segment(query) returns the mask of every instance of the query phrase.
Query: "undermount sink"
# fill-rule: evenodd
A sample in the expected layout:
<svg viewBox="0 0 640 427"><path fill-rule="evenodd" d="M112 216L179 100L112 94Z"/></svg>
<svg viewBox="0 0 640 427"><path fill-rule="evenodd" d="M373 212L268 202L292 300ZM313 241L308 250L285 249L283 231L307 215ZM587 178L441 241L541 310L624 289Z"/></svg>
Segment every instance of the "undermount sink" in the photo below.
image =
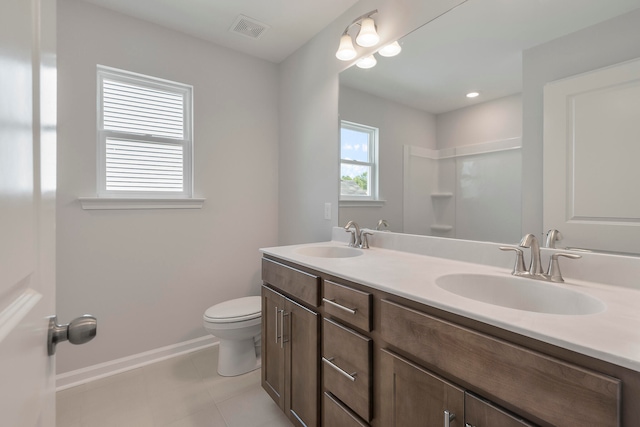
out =
<svg viewBox="0 0 640 427"><path fill-rule="evenodd" d="M603 311L606 307L602 301L580 292L560 287L554 284L521 277L477 274L451 274L438 277L435 282L437 286L447 291L466 298L489 304L525 311L550 314L571 315L581 315L594 314Z"/></svg>
<svg viewBox="0 0 640 427"><path fill-rule="evenodd" d="M359 256L363 254L362 250L350 247L332 246L307 246L296 249L297 254L309 256L327 258L350 258Z"/></svg>

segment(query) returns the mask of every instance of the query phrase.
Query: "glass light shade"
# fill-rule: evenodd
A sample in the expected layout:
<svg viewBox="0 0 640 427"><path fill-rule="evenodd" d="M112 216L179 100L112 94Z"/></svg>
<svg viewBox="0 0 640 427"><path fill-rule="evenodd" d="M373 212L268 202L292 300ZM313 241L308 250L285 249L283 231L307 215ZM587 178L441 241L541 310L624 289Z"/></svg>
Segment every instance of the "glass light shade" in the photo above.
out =
<svg viewBox="0 0 640 427"><path fill-rule="evenodd" d="M366 69L374 67L377 63L377 61L373 55L369 55L358 60L356 64L359 68Z"/></svg>
<svg viewBox="0 0 640 427"><path fill-rule="evenodd" d="M365 47L369 47L374 46L378 43L380 38L376 31L375 26L375 21L371 18L364 18L361 23L361 27L359 32L356 38L356 43L360 46Z"/></svg>
<svg viewBox="0 0 640 427"><path fill-rule="evenodd" d="M356 58L357 53L353 45L352 38L347 34L345 34L341 37L339 47L336 53L336 57L340 60L346 61Z"/></svg>
<svg viewBox="0 0 640 427"><path fill-rule="evenodd" d="M385 57L391 57L395 56L400 53L402 49L398 42L399 41L394 41L394 42L385 46L377 52L382 56Z"/></svg>

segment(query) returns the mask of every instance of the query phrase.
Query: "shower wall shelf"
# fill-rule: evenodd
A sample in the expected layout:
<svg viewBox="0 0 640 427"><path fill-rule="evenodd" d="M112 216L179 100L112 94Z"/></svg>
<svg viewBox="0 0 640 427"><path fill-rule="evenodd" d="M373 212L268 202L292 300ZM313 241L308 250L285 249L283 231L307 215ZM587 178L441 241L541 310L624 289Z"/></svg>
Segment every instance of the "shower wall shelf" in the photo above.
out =
<svg viewBox="0 0 640 427"><path fill-rule="evenodd" d="M430 226L430 227L432 231L436 231L445 232L453 230L453 226L448 225L444 225L434 224Z"/></svg>
<svg viewBox="0 0 640 427"><path fill-rule="evenodd" d="M453 197L453 193L447 192L441 192L437 193L431 193L431 197L434 199L444 199Z"/></svg>

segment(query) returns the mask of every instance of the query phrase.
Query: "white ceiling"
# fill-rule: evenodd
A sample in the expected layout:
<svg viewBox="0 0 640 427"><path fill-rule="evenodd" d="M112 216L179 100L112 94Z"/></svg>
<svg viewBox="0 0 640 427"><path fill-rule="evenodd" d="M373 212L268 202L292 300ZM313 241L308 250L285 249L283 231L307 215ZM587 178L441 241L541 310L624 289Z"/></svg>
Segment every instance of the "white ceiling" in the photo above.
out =
<svg viewBox="0 0 640 427"><path fill-rule="evenodd" d="M522 88L522 51L630 11L640 7L640 0L471 0L411 33L401 40L403 51L394 58L378 58L378 64L367 71L353 66L340 74L341 84L436 114L521 92ZM471 91L479 91L481 96L471 101L464 96Z"/></svg>
<svg viewBox="0 0 640 427"><path fill-rule="evenodd" d="M84 0L84 1L151 22L257 57L276 63L280 62L294 52L359 0ZM228 31L240 14L266 24L270 27L259 39L253 39Z"/></svg>

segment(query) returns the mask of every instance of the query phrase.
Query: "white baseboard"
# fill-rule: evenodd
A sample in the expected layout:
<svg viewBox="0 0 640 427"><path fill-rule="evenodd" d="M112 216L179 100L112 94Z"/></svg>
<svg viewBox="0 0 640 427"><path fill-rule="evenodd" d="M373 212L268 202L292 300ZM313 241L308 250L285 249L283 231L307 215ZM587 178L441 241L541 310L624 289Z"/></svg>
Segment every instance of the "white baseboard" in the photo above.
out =
<svg viewBox="0 0 640 427"><path fill-rule="evenodd" d="M184 354L219 344L219 341L213 336L209 335L137 354L118 359L60 374L56 376L56 391L59 391L130 370Z"/></svg>

